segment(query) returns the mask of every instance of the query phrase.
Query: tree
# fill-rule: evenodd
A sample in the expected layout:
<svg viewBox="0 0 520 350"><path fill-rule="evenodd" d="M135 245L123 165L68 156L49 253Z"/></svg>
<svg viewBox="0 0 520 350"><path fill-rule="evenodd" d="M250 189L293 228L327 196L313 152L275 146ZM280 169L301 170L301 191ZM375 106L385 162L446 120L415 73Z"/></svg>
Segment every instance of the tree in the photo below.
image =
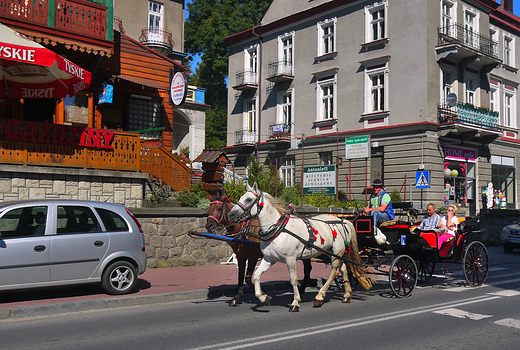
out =
<svg viewBox="0 0 520 350"><path fill-rule="evenodd" d="M185 23L185 50L192 56L201 54L201 62L197 71L198 86L206 88L206 103L212 106L206 113L206 147L211 148L220 148L226 146L226 138L222 136L227 134L227 82L229 49L224 46L224 38L253 27L259 24L261 19L271 2L270 0L194 0L187 4L189 16Z"/></svg>

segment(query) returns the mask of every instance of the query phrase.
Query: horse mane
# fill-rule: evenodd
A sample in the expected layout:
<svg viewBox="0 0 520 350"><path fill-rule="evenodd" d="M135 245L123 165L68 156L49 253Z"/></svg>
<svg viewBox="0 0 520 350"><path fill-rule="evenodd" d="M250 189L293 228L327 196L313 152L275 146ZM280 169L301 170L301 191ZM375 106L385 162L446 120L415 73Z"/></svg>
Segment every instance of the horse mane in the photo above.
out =
<svg viewBox="0 0 520 350"><path fill-rule="evenodd" d="M289 210L287 208L287 207L283 201L273 196L266 192L263 192L264 197L268 199L271 204L280 214L284 214L289 213Z"/></svg>

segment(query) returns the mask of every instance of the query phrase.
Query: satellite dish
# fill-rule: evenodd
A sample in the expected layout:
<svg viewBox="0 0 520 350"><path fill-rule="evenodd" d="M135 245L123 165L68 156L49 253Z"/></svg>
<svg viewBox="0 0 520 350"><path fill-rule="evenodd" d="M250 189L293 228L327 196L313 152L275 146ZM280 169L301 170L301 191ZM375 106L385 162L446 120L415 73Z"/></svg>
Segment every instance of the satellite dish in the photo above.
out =
<svg viewBox="0 0 520 350"><path fill-rule="evenodd" d="M448 106L452 107L456 105L457 101L457 95L455 93L451 93L447 95L447 102Z"/></svg>

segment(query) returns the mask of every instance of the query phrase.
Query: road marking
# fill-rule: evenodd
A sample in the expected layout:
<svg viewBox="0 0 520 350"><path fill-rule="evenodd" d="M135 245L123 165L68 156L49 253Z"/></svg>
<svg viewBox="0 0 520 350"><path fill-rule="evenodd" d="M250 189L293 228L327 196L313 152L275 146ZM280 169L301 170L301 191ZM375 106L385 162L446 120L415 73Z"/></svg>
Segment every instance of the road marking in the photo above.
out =
<svg viewBox="0 0 520 350"><path fill-rule="evenodd" d="M486 293L489 295L495 295L499 296L508 297L520 295L520 291L516 290L504 290L500 291L491 293Z"/></svg>
<svg viewBox="0 0 520 350"><path fill-rule="evenodd" d="M520 329L520 321L515 319L507 318L505 319L499 320L494 322L495 324L505 326L511 327L518 328Z"/></svg>
<svg viewBox="0 0 520 350"><path fill-rule="evenodd" d="M493 315L487 315L471 313L469 312L454 308L449 308L444 310L434 311L434 313L435 313L454 317L459 318L475 320L479 320L491 317L493 317Z"/></svg>
<svg viewBox="0 0 520 350"><path fill-rule="evenodd" d="M466 305L490 301L502 298L498 296L481 297L464 299L458 302L437 304L437 305L421 307L416 309L408 309L390 313L376 315L358 319L333 323L283 332L275 333L233 341L219 343L190 349L193 350L226 349L228 350L241 349L289 340L297 338L302 339L309 336L368 325L396 319L408 317L412 315L424 314L446 309L448 307L458 307Z"/></svg>
<svg viewBox="0 0 520 350"><path fill-rule="evenodd" d="M504 280L493 282L492 282L478 286L481 288L483 287L496 286L504 284L512 283L520 281L520 277L515 279ZM467 291L468 287L466 286L462 286L464 287L457 287L453 288L441 289L444 291L454 292L458 292Z"/></svg>

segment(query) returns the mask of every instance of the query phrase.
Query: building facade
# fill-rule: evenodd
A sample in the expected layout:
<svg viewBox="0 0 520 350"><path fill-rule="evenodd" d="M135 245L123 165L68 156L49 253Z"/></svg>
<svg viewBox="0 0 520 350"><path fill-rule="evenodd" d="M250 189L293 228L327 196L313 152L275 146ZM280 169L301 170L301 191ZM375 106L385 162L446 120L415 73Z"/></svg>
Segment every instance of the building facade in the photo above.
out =
<svg viewBox="0 0 520 350"><path fill-rule="evenodd" d="M183 64L183 59L187 56L184 52L184 26L185 6L183 0L168 0L164 1L146 0L114 0L115 27L123 34L158 52L180 64ZM188 148L190 152L190 158L194 159L205 149L205 110L210 107L205 104L205 90L194 86L189 86L186 101L182 106L174 109L171 132L166 136L174 153L180 154L184 149ZM156 132L144 137L156 137L163 136L161 132ZM153 129L158 126L150 126L144 129Z"/></svg>
<svg viewBox="0 0 520 350"><path fill-rule="evenodd" d="M274 0L258 26L229 37L225 41L230 49L229 73L227 153L237 170L246 172L247 158L253 153L263 162L269 158L277 166L287 186L301 181L304 167L333 165L337 168L336 185L352 199L366 199L366 187L376 178L383 179L388 191L399 191L402 197L420 207L431 201L440 206L451 203L465 207L473 215L488 204L482 197L483 190L491 183L500 194L504 206L515 209L518 196L516 167L520 145L518 129L519 112L517 106L520 39L520 19L512 14L512 2L504 1L504 8L492 0L462 0L304 1ZM347 153L347 144L360 138L369 142L369 154ZM415 186L418 175L422 186Z"/></svg>

